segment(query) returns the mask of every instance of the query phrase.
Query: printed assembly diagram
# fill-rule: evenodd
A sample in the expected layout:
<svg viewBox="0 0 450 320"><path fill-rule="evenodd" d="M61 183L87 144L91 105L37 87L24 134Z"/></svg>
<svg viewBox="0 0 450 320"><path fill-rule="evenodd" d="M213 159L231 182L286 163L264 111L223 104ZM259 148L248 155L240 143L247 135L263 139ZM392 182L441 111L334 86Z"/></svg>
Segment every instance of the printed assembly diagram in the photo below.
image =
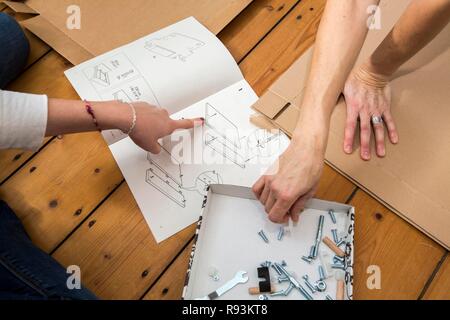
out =
<svg viewBox="0 0 450 320"><path fill-rule="evenodd" d="M147 158L150 164L150 168L146 171L146 182L152 186L169 199L181 207L185 208L189 193L195 192L202 196L206 196L208 186L212 184L219 184L223 182L221 176L214 170L202 172L194 180L191 185L187 185L184 181L183 169L183 165L176 160L166 149L162 148L161 154L156 155L148 153Z"/></svg>
<svg viewBox="0 0 450 320"><path fill-rule="evenodd" d="M125 102L138 101L143 101L152 102L160 106L157 97L149 84L125 54L121 53L113 56L83 70L83 73L97 93L103 100L116 100Z"/></svg>
<svg viewBox="0 0 450 320"><path fill-rule="evenodd" d="M178 59L183 62L186 62L189 57L193 55L195 51L206 45L203 41L194 38L189 36L178 33L172 33L168 35L160 38L151 40L146 42L145 47L148 50L157 57L158 56L171 59Z"/></svg>
<svg viewBox="0 0 450 320"><path fill-rule="evenodd" d="M275 133L262 129L256 129L247 136L243 135L234 123L210 103L206 103L205 108L205 120L206 130L204 136L204 142L205 146L211 149L244 170L250 161L258 158L265 158L270 157L279 151L281 130Z"/></svg>

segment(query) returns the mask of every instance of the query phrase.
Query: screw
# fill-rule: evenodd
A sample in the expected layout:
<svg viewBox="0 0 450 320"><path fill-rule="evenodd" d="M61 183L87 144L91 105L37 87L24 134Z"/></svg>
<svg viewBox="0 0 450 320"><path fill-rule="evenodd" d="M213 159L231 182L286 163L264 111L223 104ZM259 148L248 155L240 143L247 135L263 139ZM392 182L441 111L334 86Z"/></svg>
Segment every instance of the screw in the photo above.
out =
<svg viewBox="0 0 450 320"><path fill-rule="evenodd" d="M339 242L338 234L337 233L337 229L332 229L331 231L333 235L333 239L336 244Z"/></svg>
<svg viewBox="0 0 450 320"><path fill-rule="evenodd" d="M274 297L275 296L285 296L285 291L283 290L279 291L278 291L270 294L270 296Z"/></svg>
<svg viewBox="0 0 450 320"><path fill-rule="evenodd" d="M284 282L289 281L289 278L285 276L279 276L278 278L278 282L280 283Z"/></svg>
<svg viewBox="0 0 450 320"><path fill-rule="evenodd" d="M269 241L266 235L263 230L260 230L258 233L258 235L262 238L264 242L269 243Z"/></svg>
<svg viewBox="0 0 450 320"><path fill-rule="evenodd" d="M326 300L333 300L333 299L328 293L326 296Z"/></svg>
<svg viewBox="0 0 450 320"><path fill-rule="evenodd" d="M307 275L305 275L302 277L304 280L305 285L309 288L312 293L314 294L316 291L315 287L310 283L309 278Z"/></svg>
<svg viewBox="0 0 450 320"><path fill-rule="evenodd" d="M316 258L318 254L319 248L319 246L322 240L322 236L324 221L324 216L320 214L318 226L315 243L312 258Z"/></svg>
<svg viewBox="0 0 450 320"><path fill-rule="evenodd" d="M307 263L310 264L312 263L312 259L310 257L302 256L301 259Z"/></svg>
<svg viewBox="0 0 450 320"><path fill-rule="evenodd" d="M321 265L318 267L320 279L322 281L326 279L325 271L322 265Z"/></svg>
<svg viewBox="0 0 450 320"><path fill-rule="evenodd" d="M344 257L340 257L336 255L333 258L334 263L339 263L344 264L345 260L345 258Z"/></svg>
<svg viewBox="0 0 450 320"><path fill-rule="evenodd" d="M259 298L259 300L268 300L269 298L268 299L267 295L260 295Z"/></svg>
<svg viewBox="0 0 450 320"><path fill-rule="evenodd" d="M333 211L332 209L328 211L328 213L334 225L335 223L336 225L336 219L335 215L334 210Z"/></svg>
<svg viewBox="0 0 450 320"><path fill-rule="evenodd" d="M284 227L280 227L279 232L277 238L280 242L282 239L283 239L284 235L285 232Z"/></svg>

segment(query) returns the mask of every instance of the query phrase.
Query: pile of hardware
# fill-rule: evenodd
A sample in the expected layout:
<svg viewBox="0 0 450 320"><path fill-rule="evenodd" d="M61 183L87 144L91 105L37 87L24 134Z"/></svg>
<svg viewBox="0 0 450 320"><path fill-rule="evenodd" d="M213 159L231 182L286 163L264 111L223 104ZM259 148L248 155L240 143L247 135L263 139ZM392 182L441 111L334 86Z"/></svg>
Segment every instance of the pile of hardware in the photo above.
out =
<svg viewBox="0 0 450 320"><path fill-rule="evenodd" d="M331 229L333 240L326 236L323 238L323 229L325 216L321 215L319 217L318 226L314 243L311 247L309 254L301 257L304 262L311 264L319 257L319 249L322 242L336 254L330 258L326 254L321 255L318 270L318 280L312 283L310 275L302 275L303 286L300 282L294 275L286 270L287 264L285 261L279 262L264 261L257 270L259 279L263 277L264 281L260 282L258 288L249 288L249 293L253 295L259 295L259 300L266 300L270 297L283 296L288 296L294 289L299 291L302 296L308 300L314 300L313 295L318 292L325 293L326 300L334 300L327 292L327 279L334 275L337 282L336 299L343 300L344 296L346 260L345 252L340 248L347 244L346 238L343 234L340 239L337 228ZM287 287L282 290L275 291L270 276L270 268L275 272L278 284L287 283ZM270 241L263 230L262 230L257 233L267 245ZM328 213L333 224L337 223L336 216L332 209ZM285 232L284 227L281 226L277 238L281 242Z"/></svg>

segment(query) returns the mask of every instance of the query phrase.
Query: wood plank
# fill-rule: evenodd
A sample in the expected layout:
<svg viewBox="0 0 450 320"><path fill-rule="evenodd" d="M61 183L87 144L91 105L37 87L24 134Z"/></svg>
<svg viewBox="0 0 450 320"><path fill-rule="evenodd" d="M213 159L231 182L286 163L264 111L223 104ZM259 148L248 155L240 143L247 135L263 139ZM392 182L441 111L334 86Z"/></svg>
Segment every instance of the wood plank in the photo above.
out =
<svg viewBox="0 0 450 320"><path fill-rule="evenodd" d="M110 199L96 211L53 256L64 265L79 265L82 272L82 280L85 285L93 290L101 299L139 299L147 287L158 277L160 273L182 249L195 232L195 226L190 227L158 245L155 241L135 201L131 201L132 197L131 192L126 184L122 184Z"/></svg>
<svg viewBox="0 0 450 320"><path fill-rule="evenodd" d="M355 227L355 255L356 259L354 269L355 276L354 285L355 299L417 299L426 283L445 251L442 247L379 203L362 190L358 190L351 203L356 208ZM367 268L372 265L379 266L381 271L381 290L369 290L366 284L368 279Z"/></svg>
<svg viewBox="0 0 450 320"><path fill-rule="evenodd" d="M324 0L302 0L286 17L266 38L260 45L255 48L240 66L247 79L252 85L257 94L260 95L285 71L290 67L292 63L306 51L314 42L317 29L319 25L326 1Z"/></svg>
<svg viewBox="0 0 450 320"><path fill-rule="evenodd" d="M224 42L236 61L240 62L251 49L256 46L261 39L279 22L288 11L300 1L298 0L258 0L251 3L248 8L228 25L218 36Z"/></svg>
<svg viewBox="0 0 450 320"><path fill-rule="evenodd" d="M447 252L443 263L440 267L438 271L431 284L425 293L423 299L428 300L450 300L450 253Z"/></svg>
<svg viewBox="0 0 450 320"><path fill-rule="evenodd" d="M143 300L181 300L186 278L186 274L192 250L193 241L191 241L163 275L143 298Z"/></svg>
<svg viewBox="0 0 450 320"><path fill-rule="evenodd" d="M22 221L32 240L43 250L49 252L53 250L68 234L72 230L122 181L122 177L102 137L97 132L77 135L69 135L59 139L55 139L46 147L53 152L40 152L15 175L0 187L0 198L4 199L11 206ZM82 148L69 148L76 143L81 144Z"/></svg>
<svg viewBox="0 0 450 320"><path fill-rule="evenodd" d="M120 269L116 269L114 277L110 277L100 280L93 281L91 277L87 279L88 285L91 289L101 297L114 298L118 295L122 298L134 298L142 295L145 291L145 286L135 285L129 286L131 270L144 270L150 268L156 272L157 268L152 265L158 262L152 260L140 259L137 254L132 253L133 259L125 257ZM103 206L108 206L108 210L109 214L115 216L126 215L130 214L118 204L109 208L109 202L118 197L116 191L109 200L90 216L89 220L83 223L81 227L56 251L54 256L63 264L67 264L69 259L75 251L85 251L77 249L81 241L90 237L86 233L88 229L86 226L92 219L98 222L102 219L102 225L108 225L108 228L115 229L123 225L123 221L109 217L105 219L101 217ZM124 248L131 248L125 252L133 252L136 242L135 237L139 237L139 239L147 239L150 235L148 228L143 219L139 225L139 232L133 232L133 238L130 238L128 234L123 235L119 234L114 235L116 241ZM80 254L83 254L69 261L78 265L78 261L84 261L90 257L100 257L102 253L101 249L110 241L108 237L99 235L95 237L100 243L94 246L92 244L88 247L93 249ZM86 272L90 272L90 270L97 270L98 273L110 273L110 271L101 264L93 262L87 266ZM339 182L343 190L348 189L347 195L341 197L345 200L349 193L353 190L353 185L347 181L345 182ZM120 203L134 203L133 196L129 193L123 197ZM194 226L189 227L191 231L184 244L193 236ZM331 190L328 184L323 189L333 195L336 191ZM332 181L338 181L340 176L336 174L330 176ZM264 64L264 61L256 56L253 56L254 61ZM172 258L178 256L176 250L171 249ZM117 255L116 248L111 247L112 252ZM159 272L163 271L163 265L159 265ZM96 230L90 230L91 233L96 233ZM141 251L142 254L150 249ZM77 144L72 147L77 149ZM102 228L97 232L102 232ZM151 283L145 283L146 286ZM166 242L160 245L163 246Z"/></svg>
<svg viewBox="0 0 450 320"><path fill-rule="evenodd" d="M7 6L2 2L0 2L0 11L3 11Z"/></svg>

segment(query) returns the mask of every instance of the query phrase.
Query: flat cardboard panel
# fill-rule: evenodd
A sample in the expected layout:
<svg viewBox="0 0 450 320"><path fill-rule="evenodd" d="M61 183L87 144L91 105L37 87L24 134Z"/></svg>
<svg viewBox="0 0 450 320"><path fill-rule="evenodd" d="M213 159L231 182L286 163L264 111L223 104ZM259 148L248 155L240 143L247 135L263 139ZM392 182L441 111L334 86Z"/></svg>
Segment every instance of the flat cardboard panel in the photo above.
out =
<svg viewBox="0 0 450 320"><path fill-rule="evenodd" d="M257 298L248 294L248 287L258 287L257 266L268 260L274 262L287 261L286 270L292 274L304 288L308 291L301 277L307 273L312 283L318 279L318 264L327 266L327 292L311 294L315 300L325 299L325 293L335 298L336 290L335 269L330 268L334 253L321 242L318 257L311 265L300 259L302 254L307 256L315 240L319 216L324 215L323 235L332 238L331 229L337 228L340 237L345 237L348 242L346 249L346 278L346 299L352 299L353 253L354 208L347 205L317 200L308 201L307 208L302 214L302 222L287 229L282 241L277 240L280 225L271 223L268 219L263 207L255 198L250 188L225 185L213 185L206 200L197 239L193 247L193 259L190 264L184 298L189 300L202 297L212 292L234 277L237 271L246 271L249 278L247 283L239 285L224 295L223 299L239 300ZM278 284L276 272L270 269L272 283L277 291L285 289L289 283ZM295 288L288 297L270 297L270 299L305 299ZM208 274L211 267L219 270L219 281L213 281ZM334 209L337 220L335 225L327 213L329 209ZM257 234L262 229L266 234L270 243L265 243Z"/></svg>
<svg viewBox="0 0 450 320"><path fill-rule="evenodd" d="M400 135L400 144L394 147L387 141L387 156L383 159L375 157L369 162L361 161L358 149L350 156L344 154L342 150L346 111L345 101L341 100L334 111L332 119L326 160L332 166L395 212L447 248L450 248L450 199L448 191L450 187L450 127L448 123L450 112L448 105L450 98L450 74L447 69L450 58L450 24L424 49L399 70L392 81L393 94L392 109ZM270 94L275 94L296 105L300 102L303 89L297 84L306 82L311 55L305 53L269 90ZM357 65L368 57L389 32L408 5L411 0L381 1L382 30L371 30L361 52ZM289 108L273 122L285 130L293 130L296 114ZM263 103L258 103L255 108L269 117L273 117L273 109Z"/></svg>
<svg viewBox="0 0 450 320"><path fill-rule="evenodd" d="M48 39L50 33L53 41L50 45L59 47L59 52L75 65L87 60L83 53L77 56L75 51L70 47L65 49L62 43L67 43L69 38L78 46L80 50L89 52L94 57L135 40L190 16L194 16L211 31L216 34L220 31L252 1L250 0L212 1L208 0L132 0L128 1L114 0L29 0L24 3L31 9L35 11L53 27L44 31L41 26L40 35ZM67 11L68 7L74 5L79 6L81 14L81 30L69 30L66 25L69 15ZM35 32L35 25L29 25L30 31Z"/></svg>

